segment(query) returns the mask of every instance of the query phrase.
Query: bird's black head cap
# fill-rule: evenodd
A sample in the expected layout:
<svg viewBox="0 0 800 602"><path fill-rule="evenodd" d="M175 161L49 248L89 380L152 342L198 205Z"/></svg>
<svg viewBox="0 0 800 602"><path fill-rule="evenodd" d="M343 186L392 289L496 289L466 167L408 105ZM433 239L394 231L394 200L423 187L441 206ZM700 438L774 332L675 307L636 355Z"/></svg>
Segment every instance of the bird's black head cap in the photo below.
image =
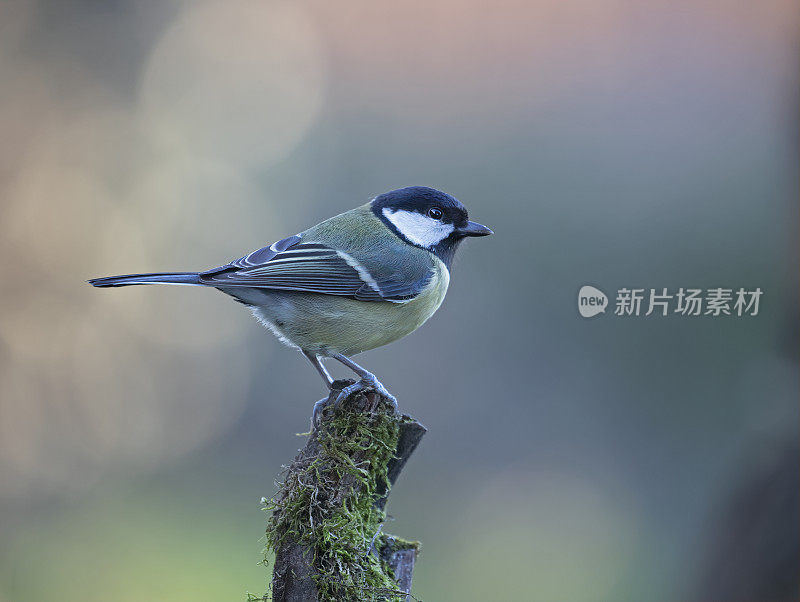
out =
<svg viewBox="0 0 800 602"><path fill-rule="evenodd" d="M466 208L455 198L443 192L429 187L413 186L395 190L378 196L371 203L372 211L391 230L407 243L427 249L436 255L449 267L456 248L462 239L467 236L479 236L492 233L489 229L469 221Z"/></svg>

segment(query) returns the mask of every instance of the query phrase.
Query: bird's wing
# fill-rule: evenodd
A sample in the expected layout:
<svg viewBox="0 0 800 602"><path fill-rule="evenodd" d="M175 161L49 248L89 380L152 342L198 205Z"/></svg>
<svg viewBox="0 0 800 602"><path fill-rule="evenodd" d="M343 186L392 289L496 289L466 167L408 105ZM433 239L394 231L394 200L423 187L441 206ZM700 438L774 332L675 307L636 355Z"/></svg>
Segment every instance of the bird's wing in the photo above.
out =
<svg viewBox="0 0 800 602"><path fill-rule="evenodd" d="M364 301L381 301L404 302L412 299L422 291L431 279L431 273L407 282L392 278L376 278L362 265L349 255L318 243L304 243L299 236L293 236L277 242L221 267L200 274L200 281L204 284L217 287L245 287L317 293L348 297Z"/></svg>

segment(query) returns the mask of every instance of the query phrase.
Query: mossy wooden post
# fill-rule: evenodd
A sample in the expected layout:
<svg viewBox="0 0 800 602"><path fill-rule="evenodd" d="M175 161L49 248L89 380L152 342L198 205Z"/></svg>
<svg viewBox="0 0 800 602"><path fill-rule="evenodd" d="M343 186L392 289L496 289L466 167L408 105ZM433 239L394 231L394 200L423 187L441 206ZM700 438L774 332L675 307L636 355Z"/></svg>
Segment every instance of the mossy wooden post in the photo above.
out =
<svg viewBox="0 0 800 602"><path fill-rule="evenodd" d="M427 429L409 417L395 414L390 403L376 392L354 394L336 406L325 410L319 424L286 472L278 493L267 505L272 512L267 529L267 545L275 554L271 598L276 602L311 602L381 600L405 602L410 599L411 579L419 545L383 533L386 499L401 470ZM331 396L335 397L350 381L336 381Z"/></svg>

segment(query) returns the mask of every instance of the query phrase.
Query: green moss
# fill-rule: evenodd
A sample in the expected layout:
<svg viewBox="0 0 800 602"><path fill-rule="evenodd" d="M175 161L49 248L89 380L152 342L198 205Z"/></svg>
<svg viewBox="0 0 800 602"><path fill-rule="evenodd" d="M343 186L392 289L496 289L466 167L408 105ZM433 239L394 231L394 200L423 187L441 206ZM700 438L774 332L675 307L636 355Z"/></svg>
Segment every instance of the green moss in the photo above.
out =
<svg viewBox="0 0 800 602"><path fill-rule="evenodd" d="M334 414L324 420L315 435L316 443L312 454L301 453L289 468L277 494L266 506L272 513L267 526L267 549L276 552L283 545L289 543L304 546L313 554L313 566L319 601L360 601L365 600L398 601L405 600L405 594L399 591L390 567L380 559L378 551L388 545L397 546L395 538L388 539L381 531L386 515L374 505L381 486L388 484L387 467L397 447L401 418L382 405L375 411L359 407L366 399L362 396L354 396L360 403L347 399L338 407L326 411Z"/></svg>
<svg viewBox="0 0 800 602"><path fill-rule="evenodd" d="M384 537L384 545L382 549L389 553L397 552L398 551L412 549L416 551L417 555L419 555L421 548L420 542L415 540L407 540L393 535Z"/></svg>

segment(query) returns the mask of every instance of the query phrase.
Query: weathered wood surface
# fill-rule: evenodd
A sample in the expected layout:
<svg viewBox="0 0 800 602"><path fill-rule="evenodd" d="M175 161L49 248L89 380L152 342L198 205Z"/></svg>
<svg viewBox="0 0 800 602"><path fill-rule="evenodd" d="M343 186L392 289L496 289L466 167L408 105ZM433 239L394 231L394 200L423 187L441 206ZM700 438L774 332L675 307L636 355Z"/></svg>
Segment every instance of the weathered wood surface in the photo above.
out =
<svg viewBox="0 0 800 602"><path fill-rule="evenodd" d="M310 548L288 538L276 552L272 583L272 599L276 602L315 602L319 600L315 579L315 570L313 566L313 552ZM377 482L373 505L382 511L386 504L390 489L394 485L412 453L418 445L426 431L424 426L408 416L396 416L399 423L399 433L396 451L386 467L389 484ZM372 549L371 553L380 555L392 569L400 591L410 594L414 567L417 555L417 547L410 547L406 542L387 535L381 539L382 549ZM341 403L342 409L348 412L388 412L388 402L375 392L355 394ZM318 427L314 429L304 448L300 450L293 463L287 468L287 476L296 466L305 466L320 454L321 450L318 434L324 427L330 412L322 413ZM342 497L352 494L353 482L343 478L339 484ZM336 381L329 400L334 399L341 389L353 381ZM339 503L340 496L336 495L329 501L333 504ZM413 598L408 595L406 601Z"/></svg>

